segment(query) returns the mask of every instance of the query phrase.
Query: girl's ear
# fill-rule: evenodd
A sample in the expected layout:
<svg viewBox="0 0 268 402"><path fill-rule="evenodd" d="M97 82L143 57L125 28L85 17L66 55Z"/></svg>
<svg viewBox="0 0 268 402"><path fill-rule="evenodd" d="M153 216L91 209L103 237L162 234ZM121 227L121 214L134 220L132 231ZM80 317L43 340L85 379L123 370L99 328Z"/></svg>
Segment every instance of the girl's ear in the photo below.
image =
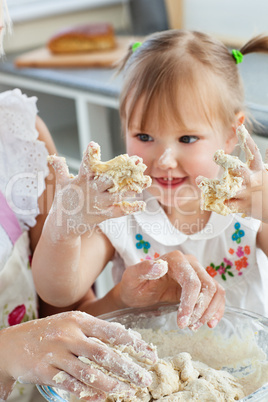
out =
<svg viewBox="0 0 268 402"><path fill-rule="evenodd" d="M231 153L232 153L238 141L237 139L236 132L237 127L243 124L245 120L245 116L244 112L241 111L236 114L234 125L233 123L232 127L232 131L227 141L226 142L225 152L230 154Z"/></svg>
<svg viewBox="0 0 268 402"><path fill-rule="evenodd" d="M245 119L245 115L244 112L241 111L237 113L235 118L235 122L232 126L233 129L235 134L236 134L236 131L237 127L243 124L244 124Z"/></svg>

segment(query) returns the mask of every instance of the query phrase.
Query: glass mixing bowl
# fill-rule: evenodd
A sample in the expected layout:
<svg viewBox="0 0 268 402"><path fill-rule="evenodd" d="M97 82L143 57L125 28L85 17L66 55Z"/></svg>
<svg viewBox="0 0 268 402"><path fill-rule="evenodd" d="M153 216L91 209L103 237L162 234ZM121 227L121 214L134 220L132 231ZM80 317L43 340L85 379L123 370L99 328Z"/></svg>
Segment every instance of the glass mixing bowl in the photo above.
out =
<svg viewBox="0 0 268 402"><path fill-rule="evenodd" d="M159 357L171 355L182 352L189 352L194 360L198 360L216 369L223 369L240 378L248 375L250 379L247 396L239 400L244 402L249 401L268 401L268 319L259 315L240 309L226 307L223 318L213 330L203 325L196 333L188 329L181 330L177 327L176 318L179 304L166 304L143 308L131 308L117 311L100 316L104 320L121 323L127 328L139 329L144 339L157 345L160 352ZM36 386L47 401L52 402L69 402L76 400L67 392L50 386ZM166 333L168 330L167 340L163 349L163 340L159 340L156 335L160 333Z"/></svg>

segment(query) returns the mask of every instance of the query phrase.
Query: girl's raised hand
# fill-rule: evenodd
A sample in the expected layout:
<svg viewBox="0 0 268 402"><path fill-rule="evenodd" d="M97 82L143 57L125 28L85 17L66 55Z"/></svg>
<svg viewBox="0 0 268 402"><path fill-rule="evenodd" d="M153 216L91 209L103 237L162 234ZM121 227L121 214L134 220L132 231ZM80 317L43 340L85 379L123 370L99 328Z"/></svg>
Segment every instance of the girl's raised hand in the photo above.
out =
<svg viewBox="0 0 268 402"><path fill-rule="evenodd" d="M55 170L56 178L56 190L51 213L56 221L61 226L65 227L68 219L73 228L82 225L89 230L95 225L107 219L121 216L143 210L145 205L143 201L136 201L133 203L125 203L121 204L124 198L134 197L135 193L131 192L124 193L116 192L111 193L108 191L114 184L111 178L105 175L97 176L91 169L91 148L95 150L97 144L90 142L84 154L79 171L78 175L74 177L70 176L68 168L64 158L54 155L49 157L49 161Z"/></svg>
<svg viewBox="0 0 268 402"><path fill-rule="evenodd" d="M90 401L106 401L106 393L126 393L130 399L135 392L130 384L122 381L115 377L107 375L108 371L115 375L141 387L150 385L152 378L148 372L125 355L121 355L115 352L110 346L130 346L141 358L148 359L153 363L157 361L157 356L152 348L142 340L140 334L126 329L121 325L116 323L109 323L81 312L67 312L17 325L0 331L0 400L6 400L16 380L23 384L27 383L48 385L63 389Z"/></svg>
<svg viewBox="0 0 268 402"><path fill-rule="evenodd" d="M244 165L235 171L237 175L243 178L243 188L236 194L235 198L229 200L225 202L231 210L244 214L260 220L264 223L268 223L268 176L267 165L264 164L262 157L258 148L251 136L247 132L245 147L246 156L248 160L247 165Z"/></svg>
<svg viewBox="0 0 268 402"><path fill-rule="evenodd" d="M152 305L162 302L170 302L168 303L180 302L177 318L178 326L184 328L188 326L194 331L207 322L209 327L214 327L223 316L225 305L225 291L205 270L193 256L188 255L184 255L179 251L174 251L160 257L158 260L146 260L135 265L128 267L124 272L121 281L117 286L117 291L121 300L126 306L137 307Z"/></svg>

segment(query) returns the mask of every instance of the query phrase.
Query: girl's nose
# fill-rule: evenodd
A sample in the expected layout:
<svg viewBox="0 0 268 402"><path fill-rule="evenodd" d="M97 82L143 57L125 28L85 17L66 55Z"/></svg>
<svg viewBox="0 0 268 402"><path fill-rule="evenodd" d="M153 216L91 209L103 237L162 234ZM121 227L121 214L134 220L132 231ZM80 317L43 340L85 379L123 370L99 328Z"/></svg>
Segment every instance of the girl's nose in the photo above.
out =
<svg viewBox="0 0 268 402"><path fill-rule="evenodd" d="M162 154L158 157L157 162L158 167L162 169L166 169L173 168L173 169L177 167L177 160L171 148L166 148Z"/></svg>

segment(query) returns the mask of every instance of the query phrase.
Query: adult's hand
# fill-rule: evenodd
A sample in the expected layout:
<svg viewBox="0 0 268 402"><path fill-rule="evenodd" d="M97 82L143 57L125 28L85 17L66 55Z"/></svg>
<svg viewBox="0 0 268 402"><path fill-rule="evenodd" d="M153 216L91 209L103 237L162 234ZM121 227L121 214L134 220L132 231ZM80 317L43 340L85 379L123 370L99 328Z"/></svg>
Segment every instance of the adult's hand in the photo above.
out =
<svg viewBox="0 0 268 402"><path fill-rule="evenodd" d="M126 330L122 325L101 320L81 312L67 312L17 325L0 331L0 399L6 400L16 380L22 383L30 383L57 386L87 400L94 401L101 401L106 399L106 393L126 392L130 396L135 393L130 385L114 377L108 376L108 371L132 383L142 387L148 386L152 379L148 372L125 355L121 355L112 349L111 346L130 347L142 358L155 362L157 357L153 349L141 339L140 335L133 331Z"/></svg>

